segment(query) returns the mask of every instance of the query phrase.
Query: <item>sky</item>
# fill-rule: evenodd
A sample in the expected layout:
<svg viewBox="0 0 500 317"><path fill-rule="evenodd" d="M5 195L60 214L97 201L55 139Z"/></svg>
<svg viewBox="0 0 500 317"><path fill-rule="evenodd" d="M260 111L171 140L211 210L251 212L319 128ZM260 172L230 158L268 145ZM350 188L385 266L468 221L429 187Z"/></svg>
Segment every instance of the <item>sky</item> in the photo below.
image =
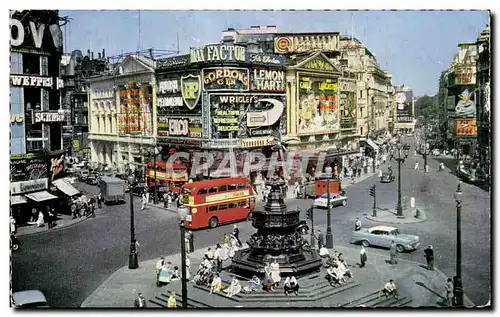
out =
<svg viewBox="0 0 500 317"><path fill-rule="evenodd" d="M249 27L253 25L276 25L279 32L338 32L342 35L351 35L354 23L354 35L375 54L380 65L393 75L393 84L398 85L404 84L414 89L416 96L436 94L440 72L446 68L458 51L457 43L474 41L489 22L488 11L228 11L143 11L85 11L60 11L60 16L68 16L73 20L64 28L66 51L70 52L75 49L80 49L85 54L87 49L93 50L95 56L105 47L107 56L151 48L177 51L177 33L181 53L187 53L190 47L198 47L210 43L218 43L221 38L221 31L231 27L236 29Z"/></svg>

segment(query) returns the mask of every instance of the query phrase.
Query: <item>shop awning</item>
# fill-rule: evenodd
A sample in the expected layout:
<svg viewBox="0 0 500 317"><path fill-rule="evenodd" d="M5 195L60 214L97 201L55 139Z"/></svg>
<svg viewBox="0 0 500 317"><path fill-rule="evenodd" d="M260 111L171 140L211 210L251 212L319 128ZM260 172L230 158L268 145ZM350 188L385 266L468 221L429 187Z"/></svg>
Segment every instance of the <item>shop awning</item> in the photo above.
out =
<svg viewBox="0 0 500 317"><path fill-rule="evenodd" d="M366 143L376 151L380 150L379 149L379 148L372 140L368 138L366 141Z"/></svg>
<svg viewBox="0 0 500 317"><path fill-rule="evenodd" d="M24 196L26 197L37 202L39 202L53 199L57 199L57 196L55 196L46 191L42 191L38 192L27 194Z"/></svg>
<svg viewBox="0 0 500 317"><path fill-rule="evenodd" d="M80 191L67 182L62 179L60 179L52 182L58 189L70 197L71 197L80 193Z"/></svg>
<svg viewBox="0 0 500 317"><path fill-rule="evenodd" d="M27 201L24 197L20 195L15 195L17 196L10 196L11 205L15 205L27 203Z"/></svg>

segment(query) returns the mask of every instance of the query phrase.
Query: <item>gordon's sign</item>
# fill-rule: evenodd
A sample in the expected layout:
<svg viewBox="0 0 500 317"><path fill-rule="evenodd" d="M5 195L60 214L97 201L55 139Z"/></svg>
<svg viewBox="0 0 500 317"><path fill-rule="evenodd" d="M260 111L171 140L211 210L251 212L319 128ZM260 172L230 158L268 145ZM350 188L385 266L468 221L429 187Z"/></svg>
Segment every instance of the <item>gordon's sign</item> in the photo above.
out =
<svg viewBox="0 0 500 317"><path fill-rule="evenodd" d="M64 113L52 112L33 112L33 123L44 123L59 122L63 122L65 119Z"/></svg>
<svg viewBox="0 0 500 317"><path fill-rule="evenodd" d="M248 69L240 68L234 68L222 67L220 68L208 68L203 70L203 86L205 90L249 90L249 73Z"/></svg>

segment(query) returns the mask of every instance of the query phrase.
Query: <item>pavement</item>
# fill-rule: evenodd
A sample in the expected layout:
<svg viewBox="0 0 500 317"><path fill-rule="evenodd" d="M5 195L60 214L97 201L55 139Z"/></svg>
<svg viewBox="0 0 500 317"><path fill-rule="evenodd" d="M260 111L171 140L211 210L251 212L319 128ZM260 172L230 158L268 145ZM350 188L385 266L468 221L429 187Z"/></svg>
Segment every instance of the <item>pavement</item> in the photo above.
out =
<svg viewBox="0 0 500 317"><path fill-rule="evenodd" d="M394 279L399 292L412 299L408 306L415 307L442 307L445 291L445 283L448 277L437 268L433 271L427 270L422 263L397 258L398 263L393 265L387 263L389 252L382 254L371 252L371 248L367 248L367 256L368 260L365 268L359 268L358 263L360 247L352 247L336 246L335 250L344 254L346 262L350 264L350 268L354 275L356 281L362 285L355 294L360 298L365 295L362 289L364 285L379 285L381 290L389 279ZM82 303L81 307L90 308L122 308L133 307L134 301L140 291L148 301L163 293L167 294L173 291L177 294L181 294L181 281L174 281L166 286L156 287L155 265L159 258L140 262L139 269L131 270L126 266L121 268L109 276L107 280L102 284ZM196 250L188 256L191 262L191 277L195 273L206 248ZM332 296L335 302L346 302L357 299L348 294L339 293ZM174 265L180 266L180 253L175 255L165 256L165 261L169 261ZM475 306L466 295L463 302L467 308ZM205 298L188 297L197 301L204 302L209 295L207 293ZM293 297L290 297L291 306L296 307L293 302ZM222 266L224 267L230 265L230 259ZM216 306L219 307L235 307L234 306ZM298 278L299 286L302 278ZM367 294L373 290L366 290ZM301 303L296 303L298 308ZM322 268L324 274L326 269Z"/></svg>
<svg viewBox="0 0 500 317"><path fill-rule="evenodd" d="M397 224L403 224L416 223L423 222L427 220L426 212L421 208L416 207L412 208L407 207L403 209L403 216L397 216L397 209L385 209L377 208L376 213L376 217L371 214L364 216L368 219L372 221L379 222Z"/></svg>
<svg viewBox="0 0 500 317"><path fill-rule="evenodd" d="M35 234L46 233L50 231L56 231L63 228L75 225L90 218L83 216L82 217L73 219L72 215L58 214L56 224L57 225L49 230L47 221L42 227L39 227L35 224L29 225L31 224L21 226L17 228L16 236L23 236ZM97 209L95 213L96 215L100 214L99 209Z"/></svg>

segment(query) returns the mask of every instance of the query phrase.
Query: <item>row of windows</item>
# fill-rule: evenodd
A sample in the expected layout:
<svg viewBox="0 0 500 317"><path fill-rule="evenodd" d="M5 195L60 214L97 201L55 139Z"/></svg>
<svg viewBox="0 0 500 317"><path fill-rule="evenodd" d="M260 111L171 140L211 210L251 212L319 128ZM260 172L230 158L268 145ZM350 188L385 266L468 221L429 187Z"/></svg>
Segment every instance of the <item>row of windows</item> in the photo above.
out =
<svg viewBox="0 0 500 317"><path fill-rule="evenodd" d="M211 194L219 192L223 192L232 190L241 189L245 189L250 187L250 183L244 183L240 184L235 184L225 185L218 187L212 187L207 190L208 189L199 189L198 191L198 195L208 194L207 193Z"/></svg>
<svg viewBox="0 0 500 317"><path fill-rule="evenodd" d="M245 200L241 200L243 201L233 203L217 205L213 206L209 206L208 209L209 212L213 212L231 209L238 208L244 208L248 207L248 202Z"/></svg>

